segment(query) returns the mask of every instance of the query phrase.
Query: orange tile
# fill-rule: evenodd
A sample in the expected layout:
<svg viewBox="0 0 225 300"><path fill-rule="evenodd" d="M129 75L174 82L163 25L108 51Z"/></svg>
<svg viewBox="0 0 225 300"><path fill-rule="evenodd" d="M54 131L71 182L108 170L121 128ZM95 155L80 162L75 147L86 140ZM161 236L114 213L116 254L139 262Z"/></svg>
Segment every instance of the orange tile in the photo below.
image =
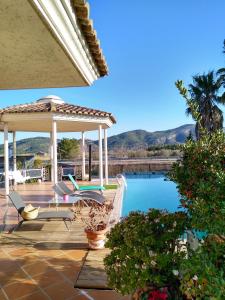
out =
<svg viewBox="0 0 225 300"><path fill-rule="evenodd" d="M34 279L37 284L37 285L43 288L45 288L52 284L59 283L64 280L60 274L60 273L53 270L51 270L51 271L37 275L33 276L33 281Z"/></svg>
<svg viewBox="0 0 225 300"><path fill-rule="evenodd" d="M75 250L65 250L64 252L66 256L75 260L76 261L81 261L85 259L87 252L87 250L79 250L73 249Z"/></svg>
<svg viewBox="0 0 225 300"><path fill-rule="evenodd" d="M55 257L62 255L64 255L64 252L61 250L47 249L45 250L37 250L37 254L38 254L40 258L47 258L45 259Z"/></svg>
<svg viewBox="0 0 225 300"><path fill-rule="evenodd" d="M6 259L0 259L0 271L6 273L12 270L19 269L19 266L15 261L8 258Z"/></svg>
<svg viewBox="0 0 225 300"><path fill-rule="evenodd" d="M45 262L40 260L35 260L37 261L33 263L28 265L23 266L23 268L25 271L26 272L31 276L35 276L35 275L47 272L52 268Z"/></svg>
<svg viewBox="0 0 225 300"><path fill-rule="evenodd" d="M47 260L47 263L55 269L63 270L71 266L72 267L80 267L81 265L81 263L76 261L72 259L68 259L68 258L64 256L62 256L53 258Z"/></svg>
<svg viewBox="0 0 225 300"><path fill-rule="evenodd" d="M66 266L68 267L64 267L66 268L59 273L62 274L64 276L70 281L74 284L78 277L79 273L81 269L81 266Z"/></svg>
<svg viewBox="0 0 225 300"><path fill-rule="evenodd" d="M30 295L20 298L18 299L23 300L46 300L50 299L41 291L38 291L34 293L33 293Z"/></svg>
<svg viewBox="0 0 225 300"><path fill-rule="evenodd" d="M74 296L79 295L77 291L74 288L73 284L70 284L65 281L59 284L53 285L52 285L44 289L44 290L48 295L51 299L56 300L65 300Z"/></svg>
<svg viewBox="0 0 225 300"><path fill-rule="evenodd" d="M40 259L39 258L37 255L29 254L31 255L27 255L20 258L17 258L16 262L21 266L25 266L31 264L32 264L38 260L36 259Z"/></svg>
<svg viewBox="0 0 225 300"><path fill-rule="evenodd" d="M4 258L9 258L7 254L7 252L5 252L2 250L0 250L0 259L4 259L2 258L6 259Z"/></svg>
<svg viewBox="0 0 225 300"><path fill-rule="evenodd" d="M0 300L6 300L8 298L5 297L3 292L1 288L0 289Z"/></svg>
<svg viewBox="0 0 225 300"><path fill-rule="evenodd" d="M3 286L5 286L12 283L20 282L29 278L27 276L23 271L24 270L18 269L11 269L10 271L6 272L4 272L0 271L0 284Z"/></svg>
<svg viewBox="0 0 225 300"><path fill-rule="evenodd" d="M4 290L10 300L14 300L24 296L27 296L37 291L38 291L38 286L31 281L33 280L24 280L23 282L10 284L5 287L4 286Z"/></svg>
<svg viewBox="0 0 225 300"><path fill-rule="evenodd" d="M19 258L23 257L27 255L35 255L35 250L34 252L33 248L28 248L29 247L25 248L19 248L8 252L8 254L12 257L19 257Z"/></svg>

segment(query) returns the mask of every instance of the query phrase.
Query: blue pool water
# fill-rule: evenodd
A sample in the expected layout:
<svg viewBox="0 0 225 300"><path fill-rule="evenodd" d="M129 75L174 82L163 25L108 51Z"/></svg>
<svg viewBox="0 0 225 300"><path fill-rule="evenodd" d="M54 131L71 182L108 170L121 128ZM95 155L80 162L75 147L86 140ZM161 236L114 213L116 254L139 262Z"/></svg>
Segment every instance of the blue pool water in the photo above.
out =
<svg viewBox="0 0 225 300"><path fill-rule="evenodd" d="M171 212L178 210L179 202L179 196L176 187L175 183L171 181L165 181L165 174L149 174L147 175L126 175L127 185L127 190L125 193L123 204L123 216L126 216L131 211L137 210L146 211L150 208L165 209Z"/></svg>

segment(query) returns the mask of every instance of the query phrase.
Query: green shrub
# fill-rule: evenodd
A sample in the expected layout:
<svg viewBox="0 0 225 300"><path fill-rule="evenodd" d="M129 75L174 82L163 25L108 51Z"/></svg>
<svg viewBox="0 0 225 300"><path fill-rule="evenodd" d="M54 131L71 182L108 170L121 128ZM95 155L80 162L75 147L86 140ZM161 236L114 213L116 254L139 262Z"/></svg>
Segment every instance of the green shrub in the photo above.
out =
<svg viewBox="0 0 225 300"><path fill-rule="evenodd" d="M154 209L150 209L147 213L137 212L132 212L112 229L108 236L108 240L106 246L113 250L104 260L106 272L108 276L109 286L123 294L128 294L132 293L138 288L149 286L158 288L167 286L178 294L179 284L179 280L177 274L179 267L185 256L185 252L181 251L181 245L179 239L181 237L188 225L187 215L182 212L171 213Z"/></svg>
<svg viewBox="0 0 225 300"><path fill-rule="evenodd" d="M186 295L188 299L216 299L214 300L224 299L225 295L225 259L224 255L225 251L225 245L224 241L220 240L214 240L209 237L205 241L205 242L197 251L193 252L189 251L189 258L183 261L181 266L182 270L181 291Z"/></svg>
<svg viewBox="0 0 225 300"><path fill-rule="evenodd" d="M169 175L170 178L177 183L178 190L181 195L181 205L187 209L192 223L193 228L215 234L225 234L225 135L221 130L210 135L205 135L199 140L195 142L190 140L183 146L183 157L182 161L175 163Z"/></svg>

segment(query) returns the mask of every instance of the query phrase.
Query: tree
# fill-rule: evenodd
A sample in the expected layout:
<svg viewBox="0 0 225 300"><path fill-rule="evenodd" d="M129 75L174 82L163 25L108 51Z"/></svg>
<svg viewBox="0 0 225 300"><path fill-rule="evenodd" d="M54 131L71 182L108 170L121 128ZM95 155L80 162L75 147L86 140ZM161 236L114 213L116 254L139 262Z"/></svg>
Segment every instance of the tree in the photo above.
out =
<svg viewBox="0 0 225 300"><path fill-rule="evenodd" d="M188 93L189 91L190 99L194 105L195 103L198 107L199 119L196 124L196 136L198 140L200 136L199 133L199 128L200 126L206 129L207 132L210 133L214 132L219 129L222 129L223 125L223 114L221 110L216 104L225 104L223 97L219 95L222 84L221 79L216 77L214 71L211 71L207 74L193 76L193 84L190 84L188 91L186 89L186 95L183 95L181 92L179 84L182 81L177 81L176 85L180 92L184 97L188 97ZM189 105L185 113L194 117L192 114L192 110Z"/></svg>
<svg viewBox="0 0 225 300"><path fill-rule="evenodd" d="M193 135L191 130L190 130L188 135L186 139L186 141L193 141L194 140Z"/></svg>
<svg viewBox="0 0 225 300"><path fill-rule="evenodd" d="M225 68L221 68L217 71L217 75L219 76L219 79L221 83L223 86L224 88L225 86ZM223 42L223 52L225 55L225 39ZM225 102L225 91L222 95L222 98L224 104Z"/></svg>
<svg viewBox="0 0 225 300"><path fill-rule="evenodd" d="M59 142L58 147L58 151L60 159L70 159L74 158L78 155L80 151L80 148L79 141L75 139L73 139L64 138Z"/></svg>
<svg viewBox="0 0 225 300"><path fill-rule="evenodd" d="M186 89L182 86L182 82L178 81L176 84L179 88L180 92L185 98L195 120L200 125L200 139L196 141L189 140L182 146L183 158L174 164L169 174L169 178L175 182L179 192L181 205L188 216L192 232L195 236L199 230L203 236L196 235L202 240L197 249L192 250L187 243L187 259L181 262L180 271L182 269L180 290L186 295L186 299L224 299L225 291L225 192L225 171L224 167L225 163L225 133L220 129L208 135L207 129L201 128L200 116L198 107L195 102L188 98Z"/></svg>
<svg viewBox="0 0 225 300"><path fill-rule="evenodd" d="M41 168L43 163L41 159L37 158L34 160L33 167L36 168Z"/></svg>

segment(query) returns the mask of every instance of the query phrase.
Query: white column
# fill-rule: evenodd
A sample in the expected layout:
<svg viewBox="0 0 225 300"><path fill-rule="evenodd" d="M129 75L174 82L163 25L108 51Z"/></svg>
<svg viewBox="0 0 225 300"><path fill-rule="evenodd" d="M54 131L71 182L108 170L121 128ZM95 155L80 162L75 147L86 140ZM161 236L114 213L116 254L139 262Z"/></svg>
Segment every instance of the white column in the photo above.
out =
<svg viewBox="0 0 225 300"><path fill-rule="evenodd" d="M84 180L86 175L85 170L85 134L86 133L82 132L82 180Z"/></svg>
<svg viewBox="0 0 225 300"><path fill-rule="evenodd" d="M16 156L16 133L14 130L13 135L13 170L16 171L17 169L17 164L16 166L17 161Z"/></svg>
<svg viewBox="0 0 225 300"><path fill-rule="evenodd" d="M57 124L55 120L53 120L52 125L52 131L53 147L53 182L55 185L58 181L58 177L57 162Z"/></svg>
<svg viewBox="0 0 225 300"><path fill-rule="evenodd" d="M108 152L107 137L107 129L104 129L104 143L105 159L105 182L107 185L109 181L108 180Z"/></svg>
<svg viewBox="0 0 225 300"><path fill-rule="evenodd" d="M14 130L13 135L13 170L14 172L17 170L17 166L16 151L16 133ZM16 184L16 180L14 180L14 187Z"/></svg>
<svg viewBox="0 0 225 300"><path fill-rule="evenodd" d="M102 143L102 125L99 125L99 132L98 130L99 138L99 173L100 185L103 186L103 158Z"/></svg>
<svg viewBox="0 0 225 300"><path fill-rule="evenodd" d="M51 182L54 182L54 171L53 156L53 135L51 131L50 133L50 144L49 148L50 152L49 150L50 154L50 158L51 172L50 177L51 175Z"/></svg>
<svg viewBox="0 0 225 300"><path fill-rule="evenodd" d="M5 194L8 195L9 193L9 159L8 142L8 126L5 122L4 124L4 165L5 181Z"/></svg>

